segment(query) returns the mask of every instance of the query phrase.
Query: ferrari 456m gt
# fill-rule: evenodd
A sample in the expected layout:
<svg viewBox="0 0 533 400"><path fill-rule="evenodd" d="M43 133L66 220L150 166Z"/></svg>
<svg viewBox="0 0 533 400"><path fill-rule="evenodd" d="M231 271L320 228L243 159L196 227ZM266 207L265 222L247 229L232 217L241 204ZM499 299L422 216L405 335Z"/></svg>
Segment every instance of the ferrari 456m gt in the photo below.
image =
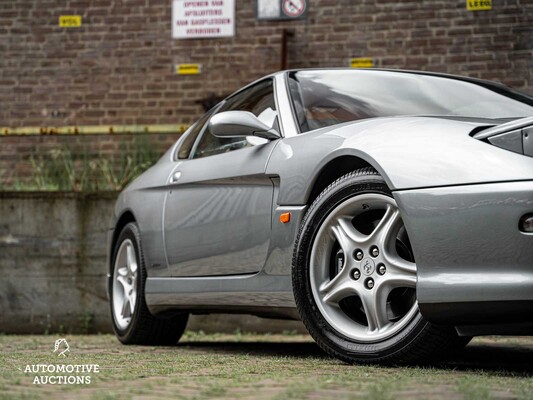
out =
<svg viewBox="0 0 533 400"><path fill-rule="evenodd" d="M113 324L118 339L125 344L175 344L183 333L189 313L247 313L265 317L301 319L318 345L331 355L347 362L412 363L431 362L465 345L476 334L533 334L533 98L497 83L457 76L413 71L318 69L284 71L265 77L232 94L200 118L159 161L125 189L118 198L109 239L109 272L108 287Z"/></svg>

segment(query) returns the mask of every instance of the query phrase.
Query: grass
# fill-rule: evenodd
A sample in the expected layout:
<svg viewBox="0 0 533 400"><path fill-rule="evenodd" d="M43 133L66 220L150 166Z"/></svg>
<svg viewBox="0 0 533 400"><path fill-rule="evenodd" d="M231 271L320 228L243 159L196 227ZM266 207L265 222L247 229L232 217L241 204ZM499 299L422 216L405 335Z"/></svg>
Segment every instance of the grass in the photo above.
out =
<svg viewBox="0 0 533 400"><path fill-rule="evenodd" d="M66 147L50 150L46 154L38 156L32 156L29 161L31 165L31 178L25 179L16 176L9 176L14 171L5 171L0 176L0 190L7 191L67 191L84 192L107 191L120 191L128 184L157 161L160 155L156 153L146 137L142 136L132 140L130 150L125 149L123 144L117 154L123 155L113 159L100 155L89 155L88 153L74 154Z"/></svg>
<svg viewBox="0 0 533 400"><path fill-rule="evenodd" d="M68 357L60 358L52 352L56 336L0 336L0 399L43 398L110 399L160 399L167 398L190 399L372 399L380 400L395 399L519 399L533 399L533 338L492 338L475 340L465 351L451 361L430 368L406 367L350 366L325 356L307 335L287 334L256 335L245 333L236 335L192 333L188 331L178 346L170 347L122 346L112 335L66 335L72 351ZM33 374L24 374L24 365L42 363L99 364L101 373L93 374L91 385L32 385Z"/></svg>

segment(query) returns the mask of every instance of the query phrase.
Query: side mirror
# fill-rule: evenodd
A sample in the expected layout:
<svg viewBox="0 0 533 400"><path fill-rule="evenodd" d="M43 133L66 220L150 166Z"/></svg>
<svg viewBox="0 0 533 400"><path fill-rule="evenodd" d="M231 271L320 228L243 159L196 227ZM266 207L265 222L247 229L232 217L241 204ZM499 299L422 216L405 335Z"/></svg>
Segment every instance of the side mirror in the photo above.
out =
<svg viewBox="0 0 533 400"><path fill-rule="evenodd" d="M245 111L226 111L215 115L210 119L209 126L210 132L217 137L224 138L238 137L255 136L270 140L278 139L282 136L274 129L269 127L262 122L252 113Z"/></svg>

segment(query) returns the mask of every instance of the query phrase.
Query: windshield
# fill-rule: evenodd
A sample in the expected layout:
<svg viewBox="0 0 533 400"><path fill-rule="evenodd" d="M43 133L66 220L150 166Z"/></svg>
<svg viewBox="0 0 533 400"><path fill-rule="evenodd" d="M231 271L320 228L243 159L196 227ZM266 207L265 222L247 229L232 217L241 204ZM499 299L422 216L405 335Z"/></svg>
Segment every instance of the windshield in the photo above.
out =
<svg viewBox="0 0 533 400"><path fill-rule="evenodd" d="M304 132L345 122L368 118L409 115L454 116L498 119L503 118L519 118L533 115L533 98L498 85L470 82L452 78L403 72L351 70L309 70L289 73L289 87L300 130Z"/></svg>

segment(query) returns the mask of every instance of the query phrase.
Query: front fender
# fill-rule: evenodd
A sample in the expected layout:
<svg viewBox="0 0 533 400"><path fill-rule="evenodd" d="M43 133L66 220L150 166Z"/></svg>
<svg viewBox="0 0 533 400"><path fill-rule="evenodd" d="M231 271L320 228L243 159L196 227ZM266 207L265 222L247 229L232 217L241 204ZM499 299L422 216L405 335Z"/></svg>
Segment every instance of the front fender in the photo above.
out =
<svg viewBox="0 0 533 400"><path fill-rule="evenodd" d="M533 158L510 152L470 137L472 130L484 124L431 117L392 117L371 119L327 128L284 139L273 153L267 167L267 173L280 176L280 188L279 205L302 205L306 203L316 177L328 162L340 156L351 155L365 161L376 169L384 178L391 190L404 190L421 188L533 179Z"/></svg>

